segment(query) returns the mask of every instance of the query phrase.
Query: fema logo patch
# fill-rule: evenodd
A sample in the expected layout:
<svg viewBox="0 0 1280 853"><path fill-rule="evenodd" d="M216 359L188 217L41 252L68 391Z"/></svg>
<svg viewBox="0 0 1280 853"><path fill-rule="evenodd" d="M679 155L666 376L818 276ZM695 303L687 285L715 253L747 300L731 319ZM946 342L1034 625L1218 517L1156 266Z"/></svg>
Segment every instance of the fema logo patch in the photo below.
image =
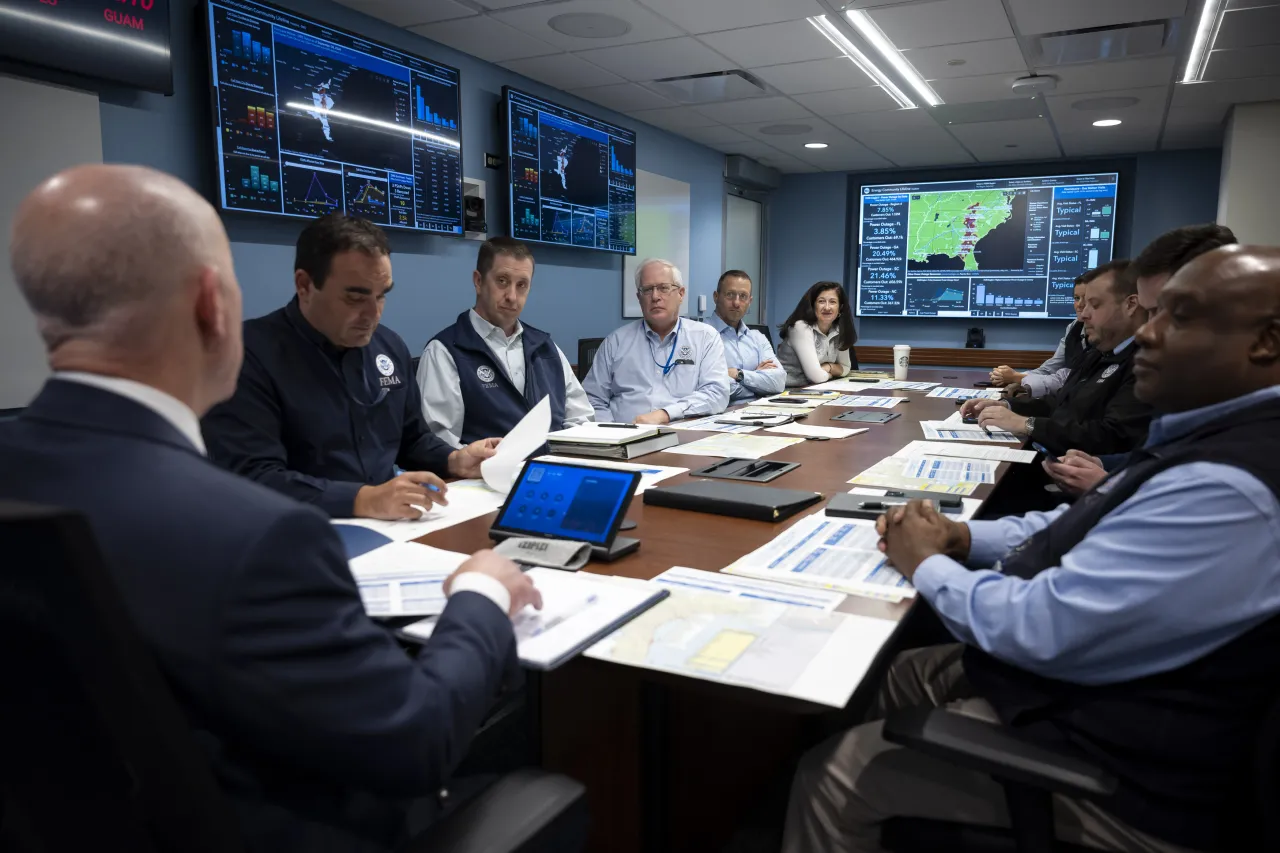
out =
<svg viewBox="0 0 1280 853"><path fill-rule="evenodd" d="M494 382L496 375L494 370L488 366L479 366L476 371L476 375L479 381L486 384Z"/></svg>
<svg viewBox="0 0 1280 853"><path fill-rule="evenodd" d="M395 367L393 362L390 357L385 354L379 354L375 360L376 367L382 375L389 376L394 373Z"/></svg>
<svg viewBox="0 0 1280 853"><path fill-rule="evenodd" d="M1119 365L1109 365L1102 373L1098 382L1100 383L1104 381L1112 375L1118 370Z"/></svg>

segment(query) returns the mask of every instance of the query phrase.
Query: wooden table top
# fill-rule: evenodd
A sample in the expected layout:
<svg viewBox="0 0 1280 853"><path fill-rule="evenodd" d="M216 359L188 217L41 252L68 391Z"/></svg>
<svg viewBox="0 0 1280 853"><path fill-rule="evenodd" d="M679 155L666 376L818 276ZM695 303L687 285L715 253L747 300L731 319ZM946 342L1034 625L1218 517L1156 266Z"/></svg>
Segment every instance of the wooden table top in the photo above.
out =
<svg viewBox="0 0 1280 853"><path fill-rule="evenodd" d="M800 518L823 509L826 501L779 524L644 505L641 496L635 497L626 516L638 525L622 535L641 539L640 550L612 563L590 562L586 570L597 573L649 579L677 565L715 572L767 543ZM841 440L805 441L769 455L767 459L801 463L800 467L769 483L780 488L811 490L828 497L854 488L847 481L912 441L925 439L919 421L945 419L958 410L954 400L926 397L925 392L895 391L887 393L909 399L891 410L902 415L886 424L865 424L869 431ZM497 514L493 513L424 536L417 541L448 550L469 553L492 545L487 533ZM839 610L898 621L905 616L911 602L892 603L849 595ZM911 369L909 380L964 387L988 377L989 370ZM649 454L630 462L697 469L713 463L715 458L661 452ZM856 425L830 419L851 409L823 405L801 422L807 425L851 428ZM684 430L679 433L682 444L713 434ZM692 479L686 473L661 481L660 486L675 485ZM994 486L984 484L972 497L985 498ZM997 480L1009 469L1009 463L999 465Z"/></svg>

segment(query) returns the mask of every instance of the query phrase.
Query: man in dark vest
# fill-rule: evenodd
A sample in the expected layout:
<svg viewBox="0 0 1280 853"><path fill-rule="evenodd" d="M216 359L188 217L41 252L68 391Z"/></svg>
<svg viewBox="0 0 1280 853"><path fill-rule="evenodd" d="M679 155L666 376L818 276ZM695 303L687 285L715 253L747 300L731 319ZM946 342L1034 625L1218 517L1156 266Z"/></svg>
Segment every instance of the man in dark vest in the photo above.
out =
<svg viewBox="0 0 1280 853"><path fill-rule="evenodd" d="M877 523L886 557L912 582L960 644L909 651L892 665L875 708L879 716L907 706L941 706L1008 725L1035 742L1084 755L1118 777L1117 794L1097 801L1056 798L1058 835L1064 840L1105 850L1165 851L1259 849L1236 834L1249 826L1255 738L1280 688L1280 460L1273 450L1280 431L1280 249L1228 246L1208 253L1180 270L1160 292L1157 311L1137 334L1136 393L1159 412L1145 444L1121 469L1069 508L988 522L952 523L920 501L890 512ZM805 756L793 787L785 851L879 851L879 823L896 814L995 825L1008 822L1001 788L987 776L884 742L879 722L870 722L836 737Z"/></svg>
<svg viewBox="0 0 1280 853"><path fill-rule="evenodd" d="M1005 397L1025 395L1033 397L1043 397L1061 388L1072 370L1089 346L1081 317L1085 304L1085 285L1082 278L1077 278L1073 284L1073 309L1076 317L1066 328L1053 354L1038 367L1021 373L1008 365L1001 365L991 371L990 380L993 386L1005 388Z"/></svg>
<svg viewBox="0 0 1280 853"><path fill-rule="evenodd" d="M425 420L436 437L456 448L488 436L504 436L543 397L550 396L553 431L593 420L593 408L566 358L547 333L519 321L531 288L535 263L528 245L508 237L494 237L481 244L473 277L476 304L427 344L416 371Z"/></svg>

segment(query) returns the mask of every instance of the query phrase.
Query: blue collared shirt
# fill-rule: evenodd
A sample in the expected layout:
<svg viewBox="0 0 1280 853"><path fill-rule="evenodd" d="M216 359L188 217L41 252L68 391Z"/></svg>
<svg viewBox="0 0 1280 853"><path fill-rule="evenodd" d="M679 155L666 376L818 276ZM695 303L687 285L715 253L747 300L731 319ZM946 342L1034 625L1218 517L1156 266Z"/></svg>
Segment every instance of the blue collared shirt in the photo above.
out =
<svg viewBox="0 0 1280 853"><path fill-rule="evenodd" d="M989 569L971 570L940 554L922 561L913 583L956 637L1014 665L1043 676L1085 684L1115 683L1175 669L1207 654L1280 612L1280 504L1267 486L1238 467L1196 461L1161 471L1100 521L1061 561L1027 581ZM1067 507L1050 512L969 524L972 541L968 563L973 566L994 566L1009 550L1053 522ZM1279 385L1222 403L1153 419L1146 446L1162 445L1220 417L1280 396Z"/></svg>
<svg viewBox="0 0 1280 853"><path fill-rule="evenodd" d="M731 381L731 401L742 401L780 393L785 389L786 371L780 365L771 344L763 334L740 321L737 329L728 325L718 314L713 313L706 323L719 333L726 355L727 367L738 369L740 373L738 381ZM767 361L775 361L775 367L757 371L756 366Z"/></svg>
<svg viewBox="0 0 1280 853"><path fill-rule="evenodd" d="M672 421L691 416L718 414L727 408L730 393L724 349L719 335L707 324L682 318L665 338L661 338L642 319L615 330L603 343L597 352L584 386L598 421L631 423L638 416L660 409L665 410Z"/></svg>

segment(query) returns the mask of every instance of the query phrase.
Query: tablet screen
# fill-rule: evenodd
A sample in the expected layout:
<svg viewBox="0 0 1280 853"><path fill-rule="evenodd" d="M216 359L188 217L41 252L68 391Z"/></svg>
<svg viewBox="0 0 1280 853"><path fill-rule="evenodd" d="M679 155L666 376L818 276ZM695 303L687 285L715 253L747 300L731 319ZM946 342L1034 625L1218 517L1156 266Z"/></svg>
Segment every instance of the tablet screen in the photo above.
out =
<svg viewBox="0 0 1280 853"><path fill-rule="evenodd" d="M639 477L635 472L531 461L527 463L493 527L503 531L543 537L564 538L604 545L615 531L619 517L625 510Z"/></svg>

